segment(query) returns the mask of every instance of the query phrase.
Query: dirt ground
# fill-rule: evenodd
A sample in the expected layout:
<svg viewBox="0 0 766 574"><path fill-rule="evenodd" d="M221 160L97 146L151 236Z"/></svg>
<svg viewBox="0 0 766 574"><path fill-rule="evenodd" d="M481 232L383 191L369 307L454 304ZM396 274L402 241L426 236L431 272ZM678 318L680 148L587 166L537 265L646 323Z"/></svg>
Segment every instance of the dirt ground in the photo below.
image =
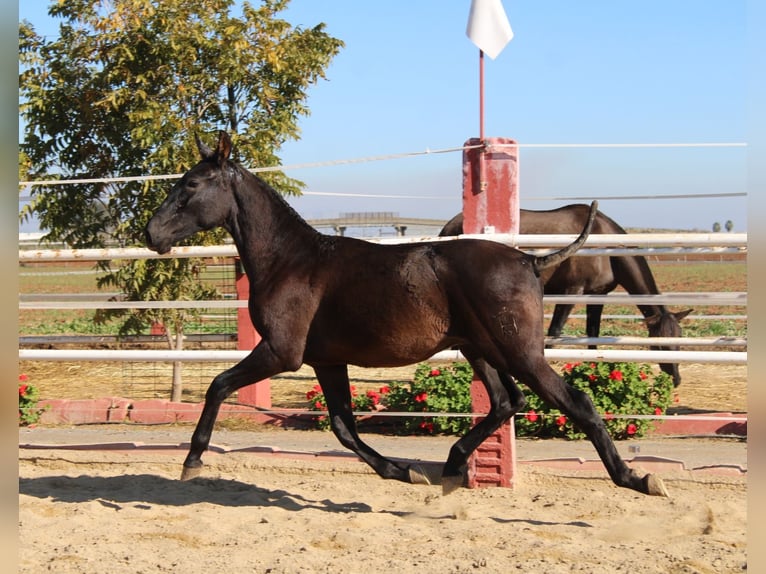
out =
<svg viewBox="0 0 766 574"><path fill-rule="evenodd" d="M418 486L383 480L358 462L264 458L238 453L207 457L204 476L189 482L178 482L179 457L148 452L21 450L19 466L19 572L33 574L44 571L91 574L167 572L203 573L219 571L281 574L345 572L370 574L395 572L450 573L496 573L513 571L604 574L612 572L713 574L747 571L747 477L680 472L662 473L672 498L649 497L615 487L603 472L568 471L521 465L516 489L461 489L445 497L438 486ZM40 389L42 398L169 398L170 365L137 366L114 363L29 363L19 366ZM747 412L747 367L684 363L674 412ZM306 407L305 393L316 383L310 367L271 380L274 407ZM350 369L351 383L361 389L412 378L415 366L398 369ZM186 400L200 400L213 376L229 365L207 364L185 367Z"/></svg>
<svg viewBox="0 0 766 574"><path fill-rule="evenodd" d="M283 574L323 572L376 573L390 572L459 573L525 571L529 572L610 574L614 572L718 574L746 571L746 478L678 473L663 476L673 498L649 497L613 486L604 474L522 467L516 489L461 489L445 497L437 486L418 486L382 480L359 462L257 458L242 452L207 458L205 476L185 483L177 480L178 460L165 454L94 451L20 451L19 470L19 572L118 573L157 572L255 572Z"/></svg>

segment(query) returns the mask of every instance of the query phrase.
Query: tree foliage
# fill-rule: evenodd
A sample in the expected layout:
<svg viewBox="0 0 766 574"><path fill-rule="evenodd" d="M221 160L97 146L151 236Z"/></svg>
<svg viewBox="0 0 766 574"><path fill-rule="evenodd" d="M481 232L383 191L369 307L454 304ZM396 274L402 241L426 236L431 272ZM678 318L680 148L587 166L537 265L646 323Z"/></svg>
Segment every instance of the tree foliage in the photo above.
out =
<svg viewBox="0 0 766 574"><path fill-rule="evenodd" d="M325 32L324 23L304 30L278 17L290 0L264 0L256 6L244 1L239 9L233 0L55 0L48 13L61 19L58 38L40 37L27 21L19 24L20 74L20 110L25 123L19 158L19 172L30 179L101 179L183 173L199 160L194 135L225 129L232 134L238 161L249 167L280 165L278 151L286 141L299 138L299 118L310 113L306 103L309 88L320 79L343 43ZM143 228L166 194L167 179L33 186L30 200L20 217L37 216L48 241L61 241L77 248L143 244ZM193 299L211 296L197 278L200 261L180 259L129 262L112 271L104 261L102 284L118 286L129 299ZM169 325L182 325L187 311L132 310L122 330L135 332L149 321L160 320ZM271 184L284 193L298 193L302 183L276 171L268 175ZM221 231L197 235L188 243L204 244L221 242Z"/></svg>

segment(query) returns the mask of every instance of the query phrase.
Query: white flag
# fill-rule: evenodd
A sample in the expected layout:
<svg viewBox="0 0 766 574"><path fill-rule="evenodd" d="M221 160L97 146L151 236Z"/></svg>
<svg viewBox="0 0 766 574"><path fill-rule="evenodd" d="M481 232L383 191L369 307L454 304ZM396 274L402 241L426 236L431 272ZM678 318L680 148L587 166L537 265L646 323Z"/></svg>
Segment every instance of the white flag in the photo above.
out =
<svg viewBox="0 0 766 574"><path fill-rule="evenodd" d="M496 58L506 45L513 37L513 32L503 7L501 0L472 0L471 4L466 33L472 42L492 59Z"/></svg>

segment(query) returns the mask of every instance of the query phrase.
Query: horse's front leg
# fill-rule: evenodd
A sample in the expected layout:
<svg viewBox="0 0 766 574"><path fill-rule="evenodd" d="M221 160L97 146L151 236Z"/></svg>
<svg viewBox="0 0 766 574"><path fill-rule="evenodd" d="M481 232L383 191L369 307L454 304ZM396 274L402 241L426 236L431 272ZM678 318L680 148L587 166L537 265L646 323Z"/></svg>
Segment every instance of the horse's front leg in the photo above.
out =
<svg viewBox="0 0 766 574"><path fill-rule="evenodd" d="M413 482L407 467L398 464L384 457L360 439L357 431L355 419L352 410L352 400L348 376L347 365L313 367L326 400L333 432L342 445L355 453L381 476L386 479L393 479L408 482Z"/></svg>
<svg viewBox="0 0 766 574"><path fill-rule="evenodd" d="M560 337L564 327L574 306L569 304L556 304L552 316L547 333L547 337L555 338Z"/></svg>
<svg viewBox="0 0 766 574"><path fill-rule="evenodd" d="M201 458L203 453L209 446L214 424L223 401L235 391L245 386L270 377L282 371L268 345L263 340L247 357L229 369L216 376L207 390L203 409L191 439L190 449L184 462L181 480L189 480L199 475L203 464Z"/></svg>
<svg viewBox="0 0 766 574"><path fill-rule="evenodd" d="M586 333L588 337L595 338L599 337L601 320L604 305L586 305ZM589 345L588 349L596 349L597 345Z"/></svg>

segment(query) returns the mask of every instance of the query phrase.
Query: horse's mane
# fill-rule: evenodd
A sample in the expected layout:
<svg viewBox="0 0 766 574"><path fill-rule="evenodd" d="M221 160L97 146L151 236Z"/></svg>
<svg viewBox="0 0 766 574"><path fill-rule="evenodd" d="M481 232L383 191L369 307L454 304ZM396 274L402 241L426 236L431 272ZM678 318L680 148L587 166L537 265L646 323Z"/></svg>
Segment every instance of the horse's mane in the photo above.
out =
<svg viewBox="0 0 766 574"><path fill-rule="evenodd" d="M237 174L241 176L246 182L259 187L261 192L267 195L274 202L279 206L276 212L281 219L288 220L292 220L296 223L306 227L319 234L288 202L283 194L278 191L261 177L239 164L233 161L229 161L228 165L234 168Z"/></svg>

